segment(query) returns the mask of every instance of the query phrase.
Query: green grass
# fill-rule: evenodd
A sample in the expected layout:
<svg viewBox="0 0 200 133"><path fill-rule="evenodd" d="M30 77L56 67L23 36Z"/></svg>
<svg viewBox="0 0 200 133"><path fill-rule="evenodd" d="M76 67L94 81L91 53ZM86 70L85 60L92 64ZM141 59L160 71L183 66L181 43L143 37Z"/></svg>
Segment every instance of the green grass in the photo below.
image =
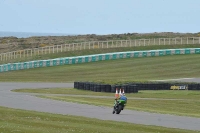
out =
<svg viewBox="0 0 200 133"><path fill-rule="evenodd" d="M137 93L126 93L126 96L130 98L130 97L135 98L154 98L171 99L188 99L192 100L192 99L196 100L200 100L199 98L200 96L200 91L196 91L178 90L157 90L153 91L149 90L141 90ZM48 89L50 88L40 89L32 89L28 88L30 89L16 89L11 91L16 92L32 93L41 94L61 94L65 95L65 94L69 95L73 95L96 96L108 96L112 98L114 97L114 93L99 92L95 92L87 90L83 90L71 88L54 88Z"/></svg>
<svg viewBox="0 0 200 133"><path fill-rule="evenodd" d="M190 91L166 90L164 91L139 91L138 93L134 93L126 94L128 99L128 104L126 108L128 109L158 113L171 114L185 116L200 117L199 111L200 109L200 91ZM70 102L75 102L77 103L88 104L106 106L112 107L113 106L114 98L114 93L109 93L95 92L82 90L72 89L57 88L53 89L25 89L13 90L16 92L25 92L34 93L47 94L39 97L65 101ZM71 95L64 96L52 95L48 95L48 94L65 94L69 94ZM110 96L108 97L89 97L91 96ZM78 97L76 96L69 96L72 95L78 95ZM146 98L151 98L149 99L144 99ZM137 99L137 98L141 98L142 99Z"/></svg>
<svg viewBox="0 0 200 133"><path fill-rule="evenodd" d="M95 133L99 132L104 133L123 133L121 132L130 133L153 133L157 132L162 133L186 133L190 132L191 133L196 133L200 131L184 130L171 128L167 128L155 126L148 126L136 124L127 123L123 122L106 121L88 118L75 116L44 113L31 111L27 111L15 109L0 107L0 132L3 133L13 132L20 133L24 132L31 133L77 133L81 132L82 133ZM119 128L122 127L124 128Z"/></svg>
<svg viewBox="0 0 200 133"><path fill-rule="evenodd" d="M146 46L128 47L113 48L103 49L99 49L81 50L74 51L60 52L56 52L53 54L37 55L35 55L31 57L23 57L24 55L22 54L22 58L12 59L11 59L7 61L1 61L0 64L10 63L17 62L23 62L33 60L40 60L56 58L63 57L68 57L77 56L88 55L97 54L113 52L133 51L144 50L148 50L165 49L182 48L198 48L199 46L199 44L190 44L186 45L158 45Z"/></svg>
<svg viewBox="0 0 200 133"><path fill-rule="evenodd" d="M177 78L181 78L188 77L186 78L196 77L200 77L200 70L199 68L200 64L199 60L200 54L196 54L194 55L178 55L158 57L133 58L127 59L122 59L106 61L102 61L89 63L69 65L60 66L43 68L39 68L31 69L27 70L13 71L2 73L0 73L0 81L26 81L47 82L62 82L85 81L104 81L108 83L128 81L136 81L155 80Z"/></svg>

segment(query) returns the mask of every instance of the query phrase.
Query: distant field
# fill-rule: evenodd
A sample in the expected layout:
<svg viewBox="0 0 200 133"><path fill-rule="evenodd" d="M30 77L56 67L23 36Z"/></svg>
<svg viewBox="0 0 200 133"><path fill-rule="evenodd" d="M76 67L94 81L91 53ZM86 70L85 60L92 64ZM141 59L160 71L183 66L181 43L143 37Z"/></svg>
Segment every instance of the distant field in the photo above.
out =
<svg viewBox="0 0 200 133"><path fill-rule="evenodd" d="M22 55L22 58L12 59L5 61L1 61L0 64L10 63L17 62L23 62L33 60L40 60L56 58L63 57L67 57L78 56L87 55L98 54L105 53L116 52L131 51L148 50L165 49L182 48L198 48L200 45L198 44L190 44L186 45L164 45L146 46L128 47L113 48L103 49L99 49L81 50L72 51L53 53L55 54L47 54L34 56L34 55L31 57L23 57Z"/></svg>
<svg viewBox="0 0 200 133"><path fill-rule="evenodd" d="M127 59L122 59L106 61L93 62L89 63L68 65L52 67L42 68L38 68L26 70L15 71L0 73L0 81L21 81L28 82L26 81L47 82L63 82L86 81L103 81L107 83L112 83L128 81L139 81L156 80L176 78L185 78L200 77L200 70L199 68L200 64L199 60L200 56L198 53L194 55L178 55L158 57L133 58Z"/></svg>

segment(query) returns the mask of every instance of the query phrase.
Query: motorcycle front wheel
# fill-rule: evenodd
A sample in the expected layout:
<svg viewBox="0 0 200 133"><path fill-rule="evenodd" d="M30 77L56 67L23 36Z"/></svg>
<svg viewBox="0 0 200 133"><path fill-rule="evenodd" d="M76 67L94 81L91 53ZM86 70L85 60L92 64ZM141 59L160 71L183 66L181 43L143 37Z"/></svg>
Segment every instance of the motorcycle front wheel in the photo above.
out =
<svg viewBox="0 0 200 133"><path fill-rule="evenodd" d="M120 114L120 113L122 109L122 105L119 105L116 111L116 114Z"/></svg>

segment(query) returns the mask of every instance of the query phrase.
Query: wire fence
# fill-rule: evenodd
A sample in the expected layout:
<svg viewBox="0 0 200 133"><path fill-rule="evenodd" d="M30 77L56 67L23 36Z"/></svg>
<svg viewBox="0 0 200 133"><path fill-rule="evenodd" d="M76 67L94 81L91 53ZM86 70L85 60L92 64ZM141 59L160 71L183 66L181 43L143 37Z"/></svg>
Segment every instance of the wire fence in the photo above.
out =
<svg viewBox="0 0 200 133"><path fill-rule="evenodd" d="M35 56L40 55L57 53L62 52L79 50L94 49L112 48L123 47L134 47L141 46L160 45L173 45L192 44L200 44L200 37L185 37L183 38L160 38L148 39L144 39L124 40L120 40L100 41L95 41L87 42L75 43L58 45L41 47L37 48L30 49L26 49L14 51L3 53L0 54L0 61L7 61L13 59L17 59Z"/></svg>

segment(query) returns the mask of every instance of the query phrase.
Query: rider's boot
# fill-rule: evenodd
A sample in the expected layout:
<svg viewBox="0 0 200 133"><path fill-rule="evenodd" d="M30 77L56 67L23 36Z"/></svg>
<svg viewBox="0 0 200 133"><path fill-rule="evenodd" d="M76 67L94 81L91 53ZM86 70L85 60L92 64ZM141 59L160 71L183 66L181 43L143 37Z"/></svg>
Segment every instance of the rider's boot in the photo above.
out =
<svg viewBox="0 0 200 133"><path fill-rule="evenodd" d="M115 112L115 105L113 108L113 115Z"/></svg>

